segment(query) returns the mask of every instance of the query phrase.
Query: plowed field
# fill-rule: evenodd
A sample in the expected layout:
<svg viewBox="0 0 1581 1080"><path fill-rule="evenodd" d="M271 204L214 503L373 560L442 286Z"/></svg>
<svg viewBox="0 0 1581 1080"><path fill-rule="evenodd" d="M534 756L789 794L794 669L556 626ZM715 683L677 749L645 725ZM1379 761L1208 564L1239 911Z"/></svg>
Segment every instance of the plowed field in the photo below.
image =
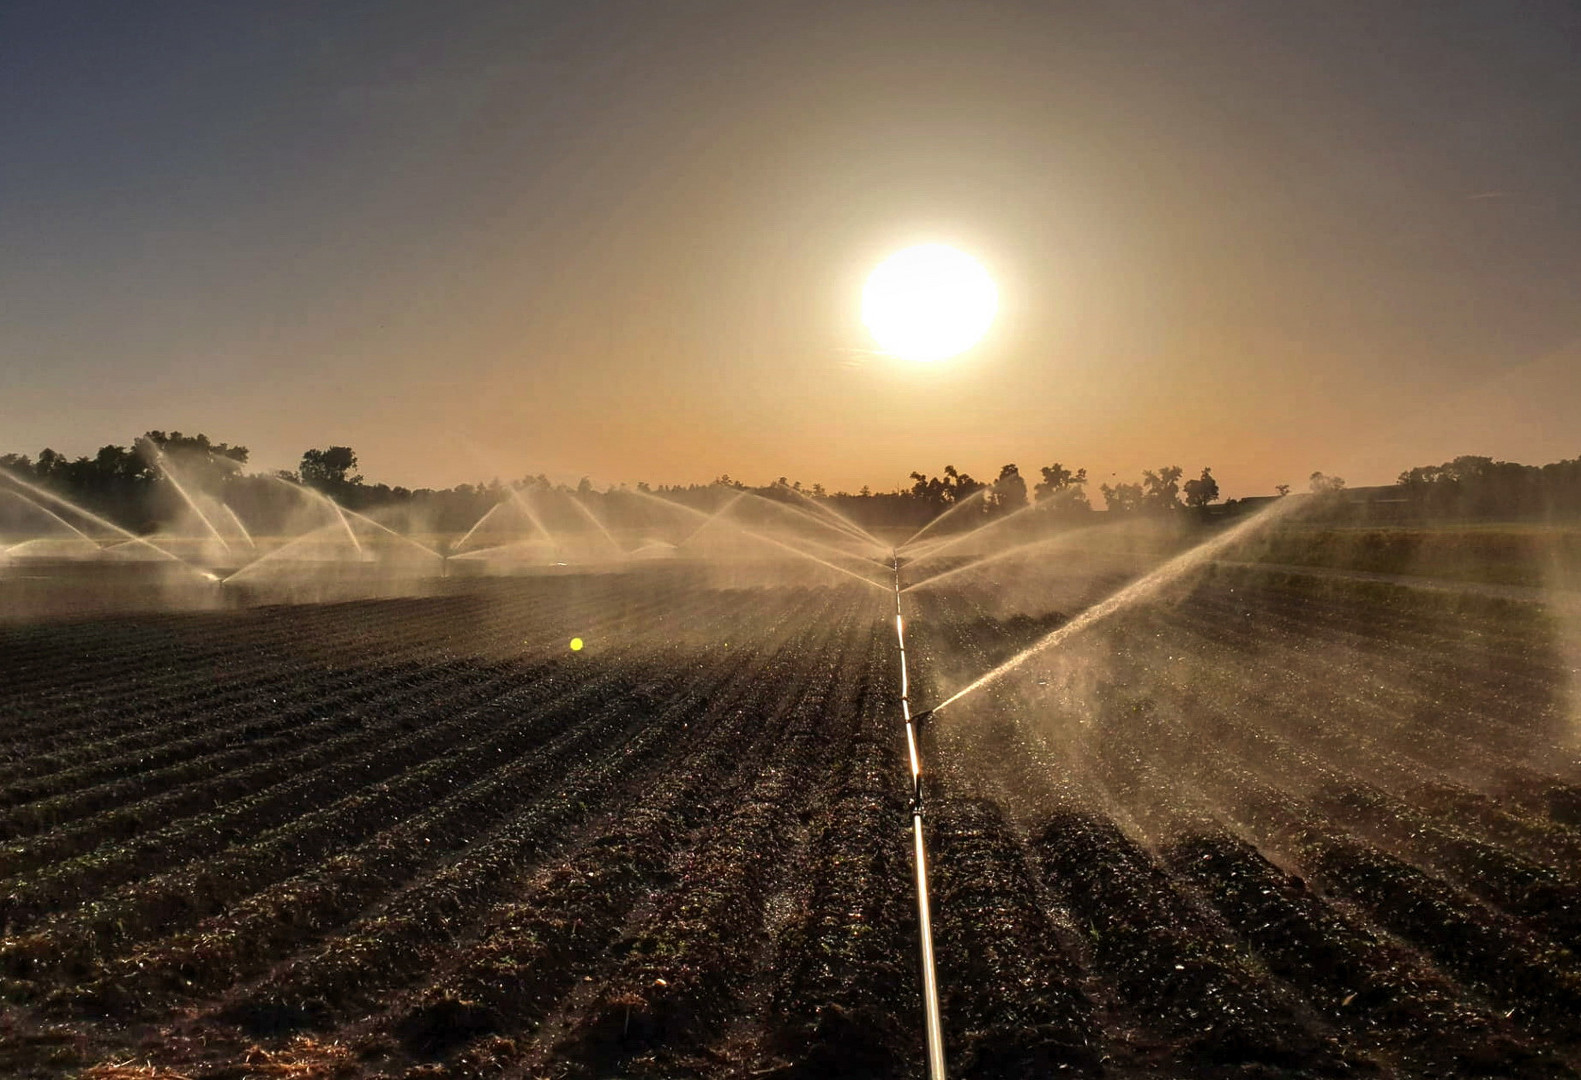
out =
<svg viewBox="0 0 1581 1080"><path fill-rule="evenodd" d="M923 1057L892 595L862 586L718 589L683 571L641 573L456 581L426 597L0 625L0 1075L177 1077L920 1076ZM1212 574L1187 593L1122 614L939 715L925 731L938 960L952 1073L964 1076L1574 1076L1581 1060L1581 826L1575 668L1562 621L1540 604L1239 569ZM914 700L937 700L1073 615L1008 616L977 593L920 590L906 595Z"/></svg>

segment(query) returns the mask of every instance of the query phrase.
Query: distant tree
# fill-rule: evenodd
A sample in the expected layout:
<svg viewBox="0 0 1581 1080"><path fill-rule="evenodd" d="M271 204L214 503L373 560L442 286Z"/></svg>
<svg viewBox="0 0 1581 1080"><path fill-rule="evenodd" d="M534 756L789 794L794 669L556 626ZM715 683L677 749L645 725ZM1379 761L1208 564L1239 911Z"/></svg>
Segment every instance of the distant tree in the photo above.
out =
<svg viewBox="0 0 1581 1080"><path fill-rule="evenodd" d="M1002 514L1012 513L1028 505L1027 484L1019 473L1018 466L1012 463L1002 467L987 497L994 512Z"/></svg>
<svg viewBox="0 0 1581 1080"><path fill-rule="evenodd" d="M1185 481L1184 488L1186 505L1193 507L1205 507L1219 498L1219 488L1208 467L1204 467L1198 479Z"/></svg>
<svg viewBox="0 0 1581 1080"><path fill-rule="evenodd" d="M949 480L928 476L921 472L911 472L908 477L913 480L911 491L913 497L933 506L935 514L952 500L953 491Z"/></svg>
<svg viewBox="0 0 1581 1080"><path fill-rule="evenodd" d="M1036 501L1041 502L1074 483L1079 484L1085 482L1085 468L1074 472L1066 468L1058 461L1052 465L1041 467L1042 480L1034 487Z"/></svg>
<svg viewBox="0 0 1581 1080"><path fill-rule="evenodd" d="M1084 489L1088 478L1084 467L1073 472L1057 462L1053 465L1041 467L1042 479L1034 488L1035 499L1038 505L1056 513L1090 511L1091 507Z"/></svg>
<svg viewBox="0 0 1581 1080"><path fill-rule="evenodd" d="M364 478L352 472L357 466L358 462L355 452L348 446L332 446L326 450L310 449L303 454L300 467L300 478L303 483L313 487L322 488L361 484Z"/></svg>
<svg viewBox="0 0 1581 1080"><path fill-rule="evenodd" d="M142 438L166 454L188 454L226 459L240 465L246 464L250 450L244 446L231 446L226 443L212 443L205 434L186 436L179 432L148 431Z"/></svg>
<svg viewBox="0 0 1581 1080"><path fill-rule="evenodd" d="M581 478L576 490L579 496L587 496L592 493L593 487L588 477L585 476Z"/></svg>
<svg viewBox="0 0 1581 1080"><path fill-rule="evenodd" d="M1142 485L1122 482L1112 486L1106 484L1100 485L1100 491L1105 500L1107 510L1111 512L1128 513L1138 510L1144 503L1144 491Z"/></svg>
<svg viewBox="0 0 1581 1080"><path fill-rule="evenodd" d="M1287 496L1290 490L1290 484L1279 484L1275 486L1276 493L1280 497Z"/></svg>
<svg viewBox="0 0 1581 1080"><path fill-rule="evenodd" d="M117 503L128 511L157 476L145 456L137 450L117 445L106 445L100 448L92 460L82 459L74 463L76 475L71 480L79 493L107 508ZM204 487L211 487L226 474L214 478L205 474L198 478ZM204 465L208 465L208 457L196 459Z"/></svg>
<svg viewBox="0 0 1581 1080"><path fill-rule="evenodd" d="M811 488L811 495L815 498L824 498L827 494L824 485L820 483L814 483Z"/></svg>
<svg viewBox="0 0 1581 1080"><path fill-rule="evenodd" d="M135 529L146 530L157 524L158 509L150 499L155 476L144 459L126 447L112 444L101 447L93 457L81 456L72 460L48 447L40 452L36 460L30 460L24 455L8 454L0 461L9 471L31 473L32 480L64 495L88 509Z"/></svg>
<svg viewBox="0 0 1581 1080"><path fill-rule="evenodd" d="M1171 511L1180 508L1180 478L1183 472L1180 466L1161 467L1157 472L1149 470L1143 472L1143 505L1148 509L1156 511Z"/></svg>
<svg viewBox="0 0 1581 1080"><path fill-rule="evenodd" d="M1346 483L1343 478L1335 476L1328 476L1319 471L1315 471L1309 478L1309 488L1315 494L1326 494L1335 493L1344 489Z"/></svg>
<svg viewBox="0 0 1581 1080"><path fill-rule="evenodd" d="M62 470L67 463L67 458L50 448L46 447L39 454L33 468L36 476L42 479L49 479Z"/></svg>
<svg viewBox="0 0 1581 1080"><path fill-rule="evenodd" d="M931 477L921 472L912 472L909 477L914 482L910 492L913 498L931 505L935 513L966 500L989 486L958 470L952 465L945 465L943 477Z"/></svg>
<svg viewBox="0 0 1581 1080"><path fill-rule="evenodd" d="M975 479L969 474L962 472L958 472L951 466L946 466L946 474L953 479L953 502L959 503L986 489L989 485Z"/></svg>
<svg viewBox="0 0 1581 1080"><path fill-rule="evenodd" d="M1410 500L1429 510L1481 517L1498 516L1522 517L1559 510L1576 502L1575 486L1562 478L1573 473L1574 463L1562 461L1539 467L1495 460L1487 456L1463 455L1440 465L1415 467L1399 474L1398 482Z"/></svg>
<svg viewBox="0 0 1581 1080"><path fill-rule="evenodd" d="M232 478L239 475L249 456L248 447L213 442L204 434L188 436L178 431L166 432L154 430L137 439L130 453L112 445L102 448L99 455L104 467L122 472L146 470L149 479L157 480L169 474L185 487L218 494Z"/></svg>

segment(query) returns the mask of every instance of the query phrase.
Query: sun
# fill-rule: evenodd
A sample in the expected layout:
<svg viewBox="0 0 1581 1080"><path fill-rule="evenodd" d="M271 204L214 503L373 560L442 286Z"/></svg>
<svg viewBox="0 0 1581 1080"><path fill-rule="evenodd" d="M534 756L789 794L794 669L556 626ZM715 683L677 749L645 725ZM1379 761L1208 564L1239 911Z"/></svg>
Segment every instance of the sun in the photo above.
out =
<svg viewBox="0 0 1581 1080"><path fill-rule="evenodd" d="M907 360L930 362L955 356L978 344L989 328L998 309L998 290L985 268L975 258L943 244L926 244L905 249L884 260L869 276L863 294L863 321L884 351Z"/></svg>

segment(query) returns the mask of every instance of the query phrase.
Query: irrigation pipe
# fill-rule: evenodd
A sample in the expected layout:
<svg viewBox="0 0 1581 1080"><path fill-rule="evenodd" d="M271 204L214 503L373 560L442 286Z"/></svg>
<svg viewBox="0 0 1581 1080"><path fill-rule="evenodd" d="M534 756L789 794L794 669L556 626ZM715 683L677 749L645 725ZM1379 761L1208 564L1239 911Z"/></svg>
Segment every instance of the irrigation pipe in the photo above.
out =
<svg viewBox="0 0 1581 1080"><path fill-rule="evenodd" d="M912 791L910 804L922 971L926 1042L930 1080L946 1080L941 1018L932 935L926 851L923 827L924 808L918 728L928 713L912 718L909 702L909 682L900 594L899 559L896 553L893 564L895 607L895 625L899 650L901 681L901 706L907 740L912 783Z"/></svg>

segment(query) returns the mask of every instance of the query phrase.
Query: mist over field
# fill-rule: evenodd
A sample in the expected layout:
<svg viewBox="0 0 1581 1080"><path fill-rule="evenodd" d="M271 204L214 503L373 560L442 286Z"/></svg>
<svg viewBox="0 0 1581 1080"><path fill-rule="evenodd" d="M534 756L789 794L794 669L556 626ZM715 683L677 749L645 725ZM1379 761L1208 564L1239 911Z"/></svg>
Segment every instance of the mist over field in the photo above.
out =
<svg viewBox="0 0 1581 1080"><path fill-rule="evenodd" d="M1316 473L1305 492L1223 502L1212 473L1162 468L1088 498L1086 471L1051 465L1030 488L1012 465L987 484L953 468L893 494L836 494L802 485L574 488L539 479L430 492L367 483L347 447L308 451L294 475L250 473L245 448L158 432L80 462L13 456L0 476L6 735L0 751L0 918L7 1061L31 1075L120 1076L134 1056L173 1077L269 1068L308 1075L693 1074L748 1067L781 1075L913 1075L927 1058L906 815L926 839L941 1041L961 1069L990 1077L1060 1067L1091 1075L1248 1069L1295 1076L1383 1068L1423 1076L1495 1061L1521 1075L1565 1075L1581 1010L1581 972L1570 950L1581 896L1581 534L1574 461L1538 468L1465 457L1368 490Z"/></svg>

